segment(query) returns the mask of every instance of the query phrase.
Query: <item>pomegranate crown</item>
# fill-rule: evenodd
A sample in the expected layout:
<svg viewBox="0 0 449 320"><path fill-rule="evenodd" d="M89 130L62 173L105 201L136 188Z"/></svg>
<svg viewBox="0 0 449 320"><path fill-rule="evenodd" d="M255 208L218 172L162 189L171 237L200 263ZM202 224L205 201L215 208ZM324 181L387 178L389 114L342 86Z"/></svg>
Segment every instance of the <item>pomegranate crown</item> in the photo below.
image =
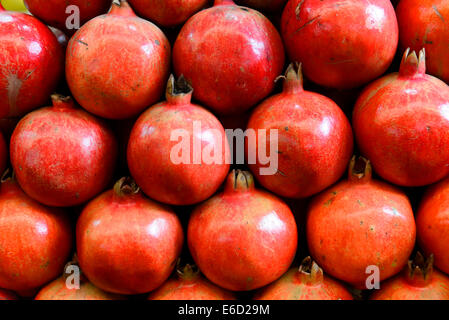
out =
<svg viewBox="0 0 449 320"><path fill-rule="evenodd" d="M404 77L413 77L420 76L424 75L426 71L425 56L425 49L420 50L418 57L415 51L410 52L410 48L407 48L403 56L399 72L399 76Z"/></svg>
<svg viewBox="0 0 449 320"><path fill-rule="evenodd" d="M427 285L431 280L433 272L434 254L429 255L427 259L418 251L415 256L414 260L409 260L407 265L406 272L407 281L413 285L419 287L423 287Z"/></svg>

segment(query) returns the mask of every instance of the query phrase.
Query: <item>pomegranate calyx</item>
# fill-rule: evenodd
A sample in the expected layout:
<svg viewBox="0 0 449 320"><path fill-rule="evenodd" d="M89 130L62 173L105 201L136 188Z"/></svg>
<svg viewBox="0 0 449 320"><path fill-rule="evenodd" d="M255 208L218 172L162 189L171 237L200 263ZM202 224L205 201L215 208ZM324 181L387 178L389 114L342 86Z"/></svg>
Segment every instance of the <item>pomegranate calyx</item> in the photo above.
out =
<svg viewBox="0 0 449 320"><path fill-rule="evenodd" d="M433 272L434 255L432 253L426 260L419 250L416 254L414 259L408 261L408 265L406 269L407 273L406 274L407 281L414 286L419 287L425 287L431 280Z"/></svg>
<svg viewBox="0 0 449 320"><path fill-rule="evenodd" d="M52 94L51 97L52 103L54 108L75 108L75 104L73 100L70 96L66 96L58 94Z"/></svg>
<svg viewBox="0 0 449 320"><path fill-rule="evenodd" d="M302 63L294 62L289 65L286 71L284 76L281 76L276 79L277 80L281 78L285 78L283 85L283 91L287 92L291 92L291 93L303 91L303 80L302 67Z"/></svg>
<svg viewBox="0 0 449 320"><path fill-rule="evenodd" d="M11 181L15 181L15 175L13 170L9 168L6 168L6 169L1 176L0 181L0 183L3 183L9 180Z"/></svg>
<svg viewBox="0 0 449 320"><path fill-rule="evenodd" d="M372 169L371 162L367 159L363 157L358 157L358 158L354 155L351 160L349 166L348 174L348 178L350 181L357 182L368 182L371 180L372 174Z"/></svg>
<svg viewBox="0 0 449 320"><path fill-rule="evenodd" d="M139 188L134 180L130 177L122 177L121 179L116 182L113 188L114 192L114 194L119 195L117 196L122 197L130 195L137 194L140 192L140 188Z"/></svg>
<svg viewBox="0 0 449 320"><path fill-rule="evenodd" d="M407 48L403 56L400 67L399 74L400 77L407 77L411 78L424 75L426 71L425 54L425 49L419 50L419 58L414 50L410 54L410 48Z"/></svg>
<svg viewBox="0 0 449 320"><path fill-rule="evenodd" d="M193 280L197 277L198 277L200 272L198 267L194 264L185 264L182 268L178 260L178 265L176 270L178 277L184 280Z"/></svg>
<svg viewBox="0 0 449 320"><path fill-rule="evenodd" d="M299 268L297 275L301 282L307 285L317 285L321 283L322 283L323 279L324 276L323 271L313 259L309 256L305 258L304 259Z"/></svg>
<svg viewBox="0 0 449 320"><path fill-rule="evenodd" d="M231 173L228 176L226 183L225 192L246 192L254 189L254 179L251 173L247 171L243 171L238 169L233 169Z"/></svg>
<svg viewBox="0 0 449 320"><path fill-rule="evenodd" d="M120 0L119 5L115 2L112 3L112 6L109 13L108 14L120 16L125 17L135 17L136 15L133 10L129 4L126 0Z"/></svg>
<svg viewBox="0 0 449 320"><path fill-rule="evenodd" d="M174 104L187 104L191 102L192 95L193 89L189 82L185 78L182 74L176 81L175 79L173 74L171 74L167 83L166 94L166 99L169 103Z"/></svg>
<svg viewBox="0 0 449 320"><path fill-rule="evenodd" d="M235 2L232 0L215 0L214 2L214 6L227 5L235 5Z"/></svg>

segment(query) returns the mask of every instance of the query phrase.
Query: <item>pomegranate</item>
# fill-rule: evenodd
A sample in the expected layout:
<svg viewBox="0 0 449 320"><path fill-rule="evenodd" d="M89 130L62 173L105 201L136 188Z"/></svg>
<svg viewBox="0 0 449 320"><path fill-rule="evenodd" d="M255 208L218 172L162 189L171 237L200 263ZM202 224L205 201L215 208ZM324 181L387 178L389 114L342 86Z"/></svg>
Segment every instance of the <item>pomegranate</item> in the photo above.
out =
<svg viewBox="0 0 449 320"><path fill-rule="evenodd" d="M278 11L283 8L284 5L286 4L287 0L239 0L241 1L237 1L237 2L249 7L253 8L257 10L264 11L269 13L273 13Z"/></svg>
<svg viewBox="0 0 449 320"><path fill-rule="evenodd" d="M29 291L41 286L58 276L62 271L70 252L72 243L72 230L66 214L59 209L46 207L33 200L26 195L12 178L2 179L0 190L0 287L15 291Z"/></svg>
<svg viewBox="0 0 449 320"><path fill-rule="evenodd" d="M96 287L109 292L124 294L136 294L149 292L160 286L170 275L174 268L183 244L183 232L179 219L169 207L157 203L143 196L134 182L122 177L115 185L113 189L105 192L89 202L80 215L76 228L77 252L80 266L86 276Z"/></svg>
<svg viewBox="0 0 449 320"><path fill-rule="evenodd" d="M0 118L21 116L31 110L43 105L56 87L63 73L64 58L63 51L56 38L49 28L34 17L24 13L5 11L0 3L0 44L1 48L0 55Z"/></svg>
<svg viewBox="0 0 449 320"><path fill-rule="evenodd" d="M255 10L244 7L236 6L232 0L216 0L213 7L201 11L189 19L182 28L175 42L173 50L173 63L175 71L178 75L183 74L195 89L194 97L215 111L220 114L231 114L242 113L268 95L274 87L274 80L281 73L284 63L284 52L282 41L277 31L270 21Z"/></svg>
<svg viewBox="0 0 449 320"><path fill-rule="evenodd" d="M446 24L449 19L449 2L446 0L402 0L396 9L399 26L399 35L400 43L403 48L410 48L417 51L425 47L427 58L427 69L429 73L449 83L449 57L446 50L449 46L449 29Z"/></svg>
<svg viewBox="0 0 449 320"><path fill-rule="evenodd" d="M332 0L325 1L319 0L291 0L287 4L283 12L281 24L281 31L288 55L292 61L301 61L304 66L304 74L312 81L320 85L333 88L346 89L358 87L375 79L385 72L393 60L396 51L398 40L398 28L394 8L389 0L354 0L350 1Z"/></svg>
<svg viewBox="0 0 449 320"><path fill-rule="evenodd" d="M449 275L449 258L448 254L449 250L449 199L448 195L449 191L449 178L446 179L429 188L422 199L416 217L417 237L420 247L426 255L434 254L435 260L435 266Z"/></svg>
<svg viewBox="0 0 449 320"><path fill-rule="evenodd" d="M193 258L201 271L208 279L223 288L235 291L247 291L262 287L277 279L288 270L294 258L297 247L297 227L292 213L289 208L282 200L267 192L255 188L252 175L248 172L237 170L233 170L226 180L224 192L218 194L195 208L191 215L188 225L188 245Z"/></svg>
<svg viewBox="0 0 449 320"><path fill-rule="evenodd" d="M186 205L200 202L212 196L226 178L229 170L229 146L225 132L219 121L212 113L197 105L191 103L192 89L182 76L176 83L172 75L168 82L166 96L167 101L157 104L150 108L141 115L132 129L128 145L128 164L131 174L141 188L149 197L161 202L177 205ZM178 130L179 136L173 136Z"/></svg>
<svg viewBox="0 0 449 320"><path fill-rule="evenodd" d="M165 282L161 287L151 293L147 300L235 300L236 298L234 294L216 286L200 275L199 269L198 271L195 266L187 264L182 268L177 268L177 277L174 277Z"/></svg>
<svg viewBox="0 0 449 320"><path fill-rule="evenodd" d="M269 98L256 108L251 116L247 128L255 131L266 130L266 137L252 139L248 139L248 155L258 155L261 151L266 154L277 152L278 164L276 170L271 174L265 174L260 170L267 170L267 165L260 163L260 157L254 157L256 161L249 165L252 172L263 186L273 192L284 197L299 198L307 197L323 190L337 181L345 171L352 154L353 144L352 130L349 121L339 107L330 99L319 94L303 90L303 82L301 70L301 65L290 64L285 75L283 92ZM276 140L277 150L271 150L272 139ZM271 136L273 130L277 130L277 136Z"/></svg>
<svg viewBox="0 0 449 320"><path fill-rule="evenodd" d="M3 300L18 300L18 297L12 292L7 290L1 289L0 290L0 301Z"/></svg>
<svg viewBox="0 0 449 320"><path fill-rule="evenodd" d="M330 275L338 279L349 283L360 289L364 289L366 280L369 275L366 270L368 266L377 266L380 271L380 280L388 278L398 273L404 266L414 247L415 241L415 221L410 203L406 195L399 189L383 182L371 179L371 166L369 161L363 158L357 160L354 156L349 165L349 178L329 188L313 198L309 206L306 225L307 240L310 252L315 261Z"/></svg>
<svg viewBox="0 0 449 320"><path fill-rule="evenodd" d="M381 283L381 288L373 293L370 298L372 300L449 300L449 277L433 269L433 256L431 255L427 260L418 252L414 260L409 262L403 273L393 278Z"/></svg>
<svg viewBox="0 0 449 320"><path fill-rule="evenodd" d="M437 78L425 74L425 51L421 51L418 58L415 52L410 53L407 49L402 60L399 73L390 74L372 83L363 91L356 104L353 113L353 126L357 142L363 154L371 160L375 171L383 178L395 184L405 186L421 186L433 183L445 177L449 172L449 151L446 147L449 143L449 86Z"/></svg>
<svg viewBox="0 0 449 320"><path fill-rule="evenodd" d="M117 145L114 135L104 122L96 118L75 105L71 98L52 94L53 106L39 109L28 114L19 122L12 135L10 148L11 156L11 162L20 185L29 196L44 204L52 206L71 206L83 203L96 195L104 189L111 180L117 155Z"/></svg>
<svg viewBox="0 0 449 320"><path fill-rule="evenodd" d="M163 1L157 0L129 0L130 4L136 12L136 13L145 18L155 22L157 24L166 27L172 27L184 23L187 19L207 5L209 1L207 0L167 0Z"/></svg>
<svg viewBox="0 0 449 320"><path fill-rule="evenodd" d="M322 270L310 257L306 257L300 266L299 270L295 268L291 269L278 280L257 292L254 297L255 300L353 300L351 293L341 284L337 281L324 275Z"/></svg>
<svg viewBox="0 0 449 320"><path fill-rule="evenodd" d="M84 24L70 40L67 50L66 67L66 79L75 99L87 110L99 116L112 119L119 119L130 118L137 115L150 105L159 100L164 90L164 84L168 77L170 64L170 44L161 30L150 22L136 16L126 1L121 1L119 5L114 3L109 13L95 18Z"/></svg>
<svg viewBox="0 0 449 320"><path fill-rule="evenodd" d="M31 0L23 0L28 10L35 16L47 24L51 26L59 29L70 35L76 32L78 28L72 28L72 25L77 21L73 19L72 15L76 13L79 17L79 24L81 25L91 19L108 11L111 6L112 0ZM71 6L76 6L78 11L74 11Z"/></svg>

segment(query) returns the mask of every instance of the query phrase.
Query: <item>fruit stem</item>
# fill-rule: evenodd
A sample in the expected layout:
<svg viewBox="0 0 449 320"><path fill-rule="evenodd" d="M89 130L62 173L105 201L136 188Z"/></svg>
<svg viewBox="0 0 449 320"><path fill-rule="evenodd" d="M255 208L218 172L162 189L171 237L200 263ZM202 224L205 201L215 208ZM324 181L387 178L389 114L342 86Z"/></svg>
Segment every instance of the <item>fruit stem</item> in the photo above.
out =
<svg viewBox="0 0 449 320"><path fill-rule="evenodd" d="M284 78L283 89L284 92L293 93L295 93L303 91L303 81L302 68L302 64L297 62L294 62L289 65L286 71L285 76L281 76L277 78Z"/></svg>
<svg viewBox="0 0 449 320"><path fill-rule="evenodd" d="M307 256L302 262L297 273L297 278L301 283L312 286L319 285L323 280L324 275L322 270L310 256Z"/></svg>
<svg viewBox="0 0 449 320"><path fill-rule="evenodd" d="M121 179L116 182L113 188L114 192L114 194L120 197L129 196L129 195L138 194L140 191L140 189L132 178L128 177L122 177Z"/></svg>
<svg viewBox="0 0 449 320"><path fill-rule="evenodd" d="M348 175L348 179L351 181L361 183L365 183L370 181L372 177L372 168L371 164L369 160L363 157L359 157L353 156L350 162L349 166Z"/></svg>
<svg viewBox="0 0 449 320"><path fill-rule="evenodd" d="M169 78L167 85L166 94L166 100L171 104L176 104L180 105L185 104L189 104L191 101L193 90L191 86L184 77L182 74L176 82L173 73Z"/></svg>
<svg viewBox="0 0 449 320"><path fill-rule="evenodd" d="M199 273L199 270L196 265L187 264L183 267L180 266L178 262L178 264L177 269L176 269L178 277L183 280L190 281L191 281L198 277Z"/></svg>
<svg viewBox="0 0 449 320"><path fill-rule="evenodd" d="M60 108L58 109L67 108L75 108L75 104L73 100L70 96L65 96L58 94L52 94L51 97L52 103L54 108Z"/></svg>
<svg viewBox="0 0 449 320"><path fill-rule="evenodd" d="M407 48L403 56L399 71L399 76L402 77L412 78L417 77L424 75L426 71L425 56L425 49L419 50L419 58L414 50L410 54L410 48Z"/></svg>
<svg viewBox="0 0 449 320"><path fill-rule="evenodd" d="M214 6L227 5L235 5L235 2L232 0L215 0L214 2Z"/></svg>
<svg viewBox="0 0 449 320"><path fill-rule="evenodd" d="M246 192L250 191L254 189L254 179L251 173L247 171L243 171L234 169L228 176L226 182L225 188L225 192Z"/></svg>
<svg viewBox="0 0 449 320"><path fill-rule="evenodd" d="M432 279L434 258L432 253L426 260L423 255L418 251L414 259L408 261L408 265L406 269L406 276L407 282L416 287L424 287L428 285Z"/></svg>
<svg viewBox="0 0 449 320"><path fill-rule="evenodd" d="M126 0L120 0L120 4L113 2L109 13L110 14L125 17L135 17L136 15L129 4Z"/></svg>

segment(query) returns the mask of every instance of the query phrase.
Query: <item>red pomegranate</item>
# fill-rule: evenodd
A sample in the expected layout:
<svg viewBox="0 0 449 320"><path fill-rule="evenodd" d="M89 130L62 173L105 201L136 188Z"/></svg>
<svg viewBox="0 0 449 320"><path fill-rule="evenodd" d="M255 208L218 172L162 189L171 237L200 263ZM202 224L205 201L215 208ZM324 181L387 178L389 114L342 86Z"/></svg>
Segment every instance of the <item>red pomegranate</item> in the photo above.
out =
<svg viewBox="0 0 449 320"><path fill-rule="evenodd" d="M415 221L410 203L406 195L399 189L383 182L371 179L371 166L368 160L354 157L351 161L349 167L349 178L329 188L313 198L309 206L306 225L307 240L310 252L315 261L330 275L338 279L349 283L358 288L365 288L366 281L370 274L367 267L376 266L380 269L379 277L381 281L398 273L404 266L414 247L415 241Z"/></svg>
<svg viewBox="0 0 449 320"><path fill-rule="evenodd" d="M427 69L429 73L449 83L449 56L447 52L449 45L449 29L447 25L449 18L449 2L446 0L402 0L396 9L399 27L399 37L401 46L405 49L409 47L413 50L418 51L425 47L427 58Z"/></svg>
<svg viewBox="0 0 449 320"><path fill-rule="evenodd" d="M255 300L353 300L351 293L339 282L323 274L323 270L309 257L306 257L298 269L296 268L291 269L278 280L266 287L259 290L254 297Z"/></svg>
<svg viewBox="0 0 449 320"><path fill-rule="evenodd" d="M404 55L399 72L387 75L371 84L363 91L356 104L353 113L353 127L358 145L363 154L372 161L374 169L381 177L395 184L405 186L422 186L436 182L449 174L449 151L446 147L449 143L449 86L437 78L425 74L425 52L421 51L418 58L415 52L410 53L408 49Z"/></svg>
<svg viewBox="0 0 449 320"><path fill-rule="evenodd" d="M358 87L375 79L385 72L393 60L396 51L398 40L398 28L394 8L389 0L354 0L350 1L332 0L325 1L319 0L291 0L287 4L283 12L281 24L281 31L288 54L292 61L299 61L303 63L305 76L316 83L327 87L343 89Z"/></svg>
<svg viewBox="0 0 449 320"><path fill-rule="evenodd" d="M218 194L195 208L191 215L188 225L188 245L193 258L201 271L208 279L223 288L235 291L253 290L264 286L277 279L288 270L294 258L297 247L297 227L292 213L287 205L280 199L269 193L255 188L253 178L249 172L233 170L227 179L224 192Z"/></svg>
<svg viewBox="0 0 449 320"><path fill-rule="evenodd" d="M13 292L7 290L1 289L0 290L0 301L3 300L18 300L17 294L16 296Z"/></svg>
<svg viewBox="0 0 449 320"><path fill-rule="evenodd" d="M201 11L188 20L181 30L176 40L173 50L173 63L175 71L178 75L183 74L192 85L195 90L194 97L218 113L223 114L229 114L242 113L268 95L274 87L274 80L281 73L284 63L284 51L282 41L277 31L270 21L255 10L244 7L236 6L232 0L215 0L214 7Z"/></svg>
<svg viewBox="0 0 449 320"><path fill-rule="evenodd" d="M301 70L301 65L290 64L285 75L283 92L267 99L255 109L248 123L247 128L258 133L265 129L267 134L260 138L257 134L255 139L248 139L248 160L251 171L265 188L283 197L300 198L307 197L323 190L337 181L345 171L352 154L353 144L352 130L349 121L341 110L331 99L316 93L304 91ZM275 153L278 159L277 168L268 169L274 165L261 163L261 157L257 155L261 152L266 155ZM274 143L277 149L272 151L270 145ZM272 137L273 130L277 130L277 134ZM251 155L255 161L251 162Z"/></svg>
<svg viewBox="0 0 449 320"><path fill-rule="evenodd" d="M187 19L207 5L209 1L207 0L166 0L162 1L158 0L129 0L130 4L136 12L136 13L145 18L155 22L157 24L166 27L172 27L184 23Z"/></svg>
<svg viewBox="0 0 449 320"><path fill-rule="evenodd" d="M15 291L29 291L41 286L61 274L71 249L72 243L72 230L66 214L58 209L45 207L27 196L12 178L2 180L0 189L0 287Z"/></svg>
<svg viewBox="0 0 449 320"><path fill-rule="evenodd" d="M63 73L64 58L63 51L54 35L48 27L34 17L20 12L5 11L0 3L0 118L21 116L31 110L41 106L47 101L50 95L56 87Z"/></svg>
<svg viewBox="0 0 449 320"><path fill-rule="evenodd" d="M176 276L168 280L160 287L156 290L152 292L148 298L148 300L235 300L236 298L233 293L216 286L202 276L195 266L192 266L187 264L182 269L178 267Z"/></svg>
<svg viewBox="0 0 449 320"><path fill-rule="evenodd" d="M111 180L117 155L117 145L114 135L104 122L75 106L70 97L63 97L59 95L52 95L53 106L39 109L28 114L19 122L12 135L10 148L11 156L11 162L20 185L29 196L44 204L52 206L71 206L83 203L96 195L104 189Z"/></svg>
<svg viewBox="0 0 449 320"><path fill-rule="evenodd" d="M108 14L99 16L89 21L71 38L67 49L66 68L66 79L75 99L87 110L99 116L112 119L119 119L130 118L137 115L150 105L159 100L163 92L165 83L169 75L170 59L170 44L161 30L150 22L136 16L126 1L121 1L120 5L114 3L111 10Z"/></svg>
<svg viewBox="0 0 449 320"><path fill-rule="evenodd" d="M286 4L287 0L239 0L238 3L247 6L251 8L269 13L274 13L282 9L285 4Z"/></svg>
<svg viewBox="0 0 449 320"><path fill-rule="evenodd" d="M106 13L111 6L112 0L94 0L96 1L88 0L24 0L24 3L28 10L35 16L47 24L63 31L68 34L72 34L76 32L78 28L69 28L75 22L71 15L75 14L79 14L79 23L82 25L89 20L102 14ZM79 11L74 11L71 6L76 6ZM69 23L69 27L67 26L67 22Z"/></svg>
<svg viewBox="0 0 449 320"><path fill-rule="evenodd" d="M381 288L373 293L370 298L372 300L449 300L449 277L433 269L433 256L430 256L427 260L418 252L414 260L409 262L403 273L393 278L381 283Z"/></svg>
<svg viewBox="0 0 449 320"><path fill-rule="evenodd" d="M172 209L144 197L135 183L126 178L122 178L115 185L113 190L107 191L88 203L80 215L76 228L77 252L80 266L86 276L96 287L109 292L124 294L133 294L146 293L159 287L170 275L174 268L183 244L183 231L179 220Z"/></svg>
<svg viewBox="0 0 449 320"><path fill-rule="evenodd" d="M212 113L201 107L191 103L192 89L182 76L176 83L172 75L168 82L166 96L167 101L158 104L151 107L141 115L133 127L128 144L128 164L131 174L143 191L151 198L161 202L177 205L186 205L200 202L212 196L225 179L229 171L229 146L225 132L219 121Z"/></svg>
<svg viewBox="0 0 449 320"><path fill-rule="evenodd" d="M427 190L420 204L416 217L417 237L419 245L426 255L434 254L435 260L435 266L449 275L449 193L449 178L446 179L431 187Z"/></svg>

